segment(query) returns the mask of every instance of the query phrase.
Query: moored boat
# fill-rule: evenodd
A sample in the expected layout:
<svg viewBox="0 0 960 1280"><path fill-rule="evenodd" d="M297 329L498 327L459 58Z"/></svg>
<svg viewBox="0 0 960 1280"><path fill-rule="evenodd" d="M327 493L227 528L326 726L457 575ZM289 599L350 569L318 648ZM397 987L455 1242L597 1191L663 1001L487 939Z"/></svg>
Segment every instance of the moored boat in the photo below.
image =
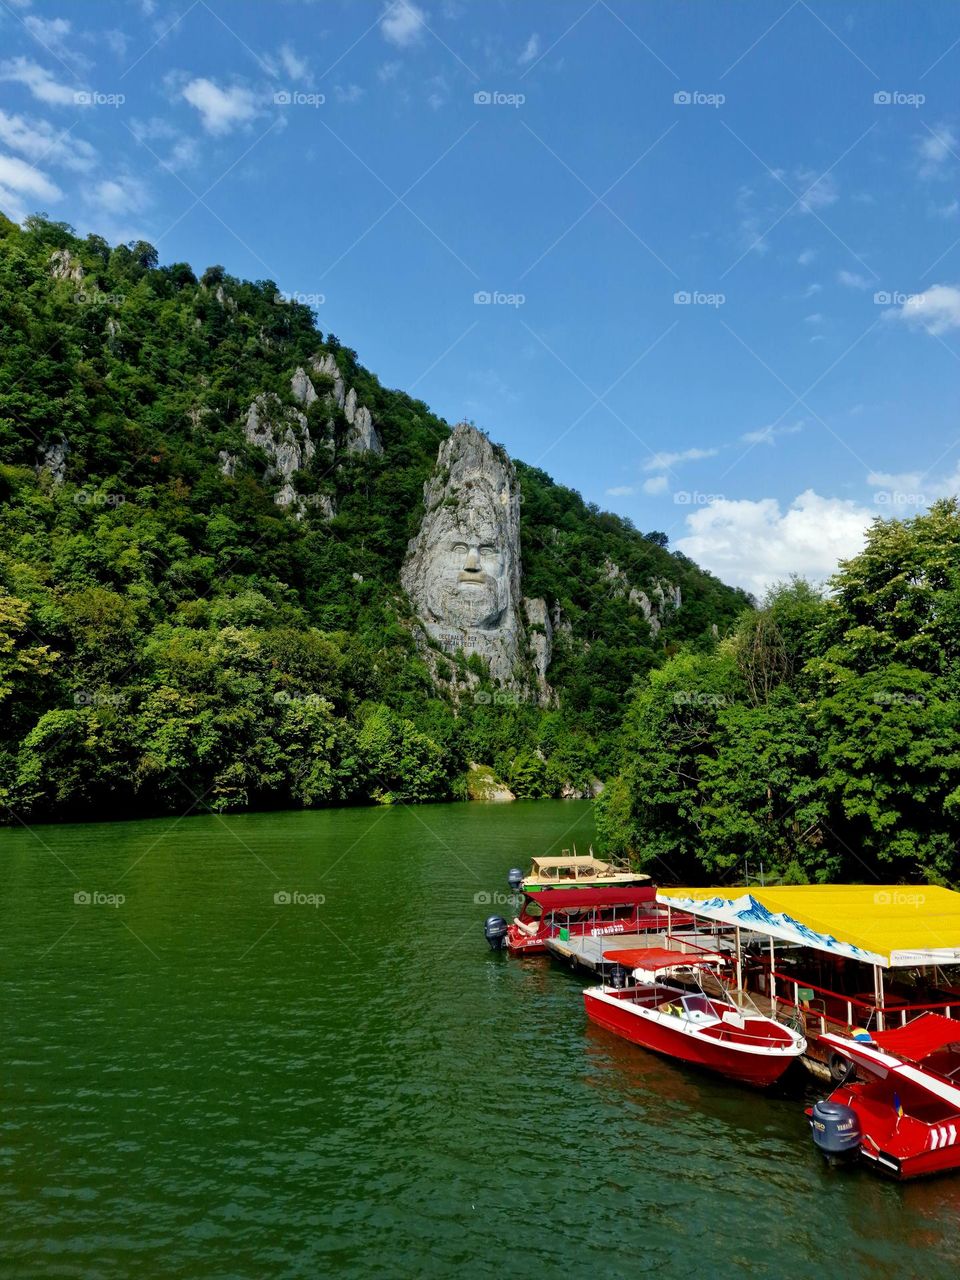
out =
<svg viewBox="0 0 960 1280"><path fill-rule="evenodd" d="M849 1076L827 1098L808 1110L814 1144L832 1162L858 1156L887 1176L902 1179L960 1169L960 1022L929 1012L903 1026L862 1040L828 1033L821 1038L849 1062Z"/></svg>
<svg viewBox="0 0 960 1280"><path fill-rule="evenodd" d="M589 855L580 855L564 850L561 855L551 855L533 858L530 872L526 875L518 868L512 868L508 874L508 883L514 891L532 891L578 887L634 887L650 883L650 877L596 858L591 848Z"/></svg>
<svg viewBox="0 0 960 1280"><path fill-rule="evenodd" d="M533 890L525 892L521 909L507 927L506 949L518 954L541 954L545 952L547 940L565 930L568 937L589 936L600 938L655 930L663 926L665 915L656 903L656 889L651 883L635 886L588 886L566 889Z"/></svg>
<svg viewBox="0 0 960 1280"><path fill-rule="evenodd" d="M760 1013L743 991L735 999L715 975L729 960L718 953L688 953L664 948L641 948L603 953L613 967L607 983L584 991L585 1010L593 1022L632 1043L694 1065L704 1067L735 1081L761 1087L773 1085L805 1050L806 1042L796 1030Z"/></svg>

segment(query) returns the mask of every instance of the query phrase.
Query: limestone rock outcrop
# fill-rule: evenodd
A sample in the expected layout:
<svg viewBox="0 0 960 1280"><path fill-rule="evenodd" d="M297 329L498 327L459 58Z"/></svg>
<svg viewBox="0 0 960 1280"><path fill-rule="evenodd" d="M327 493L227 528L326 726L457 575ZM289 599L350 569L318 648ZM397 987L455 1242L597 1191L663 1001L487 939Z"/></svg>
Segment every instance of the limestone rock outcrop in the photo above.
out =
<svg viewBox="0 0 960 1280"><path fill-rule="evenodd" d="M479 655L488 662L492 680L512 685L521 658L524 630L521 616L520 505L516 476L511 461L474 427L461 422L440 446L435 471L424 487L425 514L418 535L410 541L400 579L427 634L445 651Z"/></svg>
<svg viewBox="0 0 960 1280"><path fill-rule="evenodd" d="M283 405L277 396L271 393L262 393L255 398L248 409L244 430L248 443L262 449L269 459L264 481L280 481L274 497L275 504L292 509L298 519L303 518L306 503L303 497L297 494L292 482L294 475L308 464L316 450L310 435L305 415L297 409Z"/></svg>
<svg viewBox="0 0 960 1280"><path fill-rule="evenodd" d="M528 643L538 684L542 697L549 699L550 692L546 677L552 654L553 628L549 611L543 598L525 598L523 602L527 623L529 624Z"/></svg>
<svg viewBox="0 0 960 1280"><path fill-rule="evenodd" d="M312 364L313 371L319 376L332 380L331 401L344 413L348 426L344 444L345 453L352 454L372 453L378 455L383 454L383 447L375 428L370 410L358 402L358 397L355 388L347 388L333 353L328 352L315 358ZM304 371L298 370L295 376ZM311 382L310 389L315 391Z"/></svg>
<svg viewBox="0 0 960 1280"><path fill-rule="evenodd" d="M70 452L67 439L63 435L41 449L37 464L35 469L38 475L44 473L48 475L55 486L61 485L66 477L67 460Z"/></svg>
<svg viewBox="0 0 960 1280"><path fill-rule="evenodd" d="M57 249L50 255L51 273L54 279L65 280L70 280L76 283L82 282L85 273L81 263L71 253L68 249Z"/></svg>
<svg viewBox="0 0 960 1280"><path fill-rule="evenodd" d="M291 381L291 392L295 400L304 407L307 408L318 399L317 393L311 380L306 372L302 367L298 367L293 374Z"/></svg>
<svg viewBox="0 0 960 1280"><path fill-rule="evenodd" d="M649 626L651 637L657 637L668 609L679 609L682 602L680 586L654 579L650 587L651 600L647 593L631 584L625 572L607 557L603 565L604 578L610 583L614 596L624 598L632 605L640 609Z"/></svg>

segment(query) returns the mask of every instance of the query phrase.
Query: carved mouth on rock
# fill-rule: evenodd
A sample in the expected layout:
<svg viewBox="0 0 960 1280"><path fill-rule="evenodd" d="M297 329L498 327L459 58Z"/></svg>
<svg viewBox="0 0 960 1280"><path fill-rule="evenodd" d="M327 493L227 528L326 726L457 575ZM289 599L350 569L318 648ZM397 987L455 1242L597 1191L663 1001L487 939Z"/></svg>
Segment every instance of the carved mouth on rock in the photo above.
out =
<svg viewBox="0 0 960 1280"><path fill-rule="evenodd" d="M495 584L495 580L485 573L472 573L465 571L461 571L458 576L458 583L468 583L480 586L491 586Z"/></svg>

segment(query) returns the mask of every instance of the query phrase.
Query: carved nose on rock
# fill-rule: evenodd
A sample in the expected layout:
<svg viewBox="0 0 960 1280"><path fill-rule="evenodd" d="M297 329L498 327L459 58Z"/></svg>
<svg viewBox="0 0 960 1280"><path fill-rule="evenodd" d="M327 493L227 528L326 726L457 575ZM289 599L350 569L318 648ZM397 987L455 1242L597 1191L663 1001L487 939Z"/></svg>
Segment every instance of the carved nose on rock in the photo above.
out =
<svg viewBox="0 0 960 1280"><path fill-rule="evenodd" d="M477 572L479 568L479 557L476 549L471 547L468 551L464 566L465 572Z"/></svg>

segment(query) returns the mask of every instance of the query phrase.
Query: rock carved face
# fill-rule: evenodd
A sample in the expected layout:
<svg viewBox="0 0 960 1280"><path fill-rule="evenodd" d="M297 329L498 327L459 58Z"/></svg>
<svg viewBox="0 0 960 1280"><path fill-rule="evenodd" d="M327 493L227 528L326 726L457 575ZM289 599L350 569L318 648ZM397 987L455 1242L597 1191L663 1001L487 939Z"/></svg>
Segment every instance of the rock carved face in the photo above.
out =
<svg viewBox="0 0 960 1280"><path fill-rule="evenodd" d="M474 494L469 508L443 508L431 533L424 565L426 604L435 622L454 627L476 629L495 629L500 626L510 601L509 576L502 524L492 497Z"/></svg>

